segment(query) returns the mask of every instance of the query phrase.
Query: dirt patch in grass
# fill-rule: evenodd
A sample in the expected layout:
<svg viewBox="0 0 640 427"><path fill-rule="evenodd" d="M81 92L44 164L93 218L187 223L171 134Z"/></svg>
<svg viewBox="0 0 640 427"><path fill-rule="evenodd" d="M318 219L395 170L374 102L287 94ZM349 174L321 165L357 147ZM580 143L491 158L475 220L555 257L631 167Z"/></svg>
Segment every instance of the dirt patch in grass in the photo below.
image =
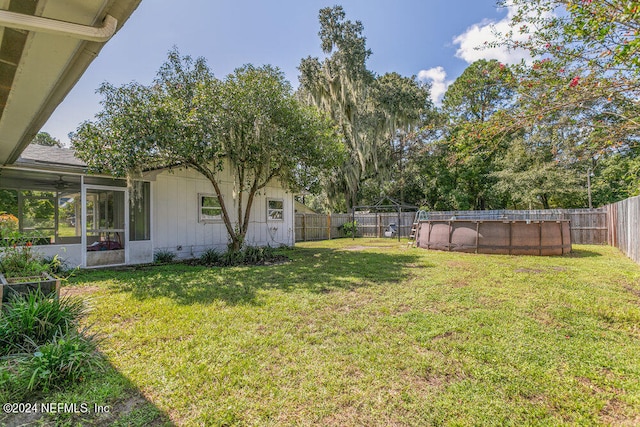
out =
<svg viewBox="0 0 640 427"><path fill-rule="evenodd" d="M616 398L610 399L600 412L600 418L603 424L615 426L636 426L640 425L640 415L631 413L628 407L628 405Z"/></svg>
<svg viewBox="0 0 640 427"><path fill-rule="evenodd" d="M74 286L72 287L65 287L61 288L60 292L61 296L84 296L92 294L100 289L98 286Z"/></svg>
<svg viewBox="0 0 640 427"><path fill-rule="evenodd" d="M447 284L447 285L452 288L461 288L468 287L469 285L468 281L464 280L457 280L455 281Z"/></svg>
<svg viewBox="0 0 640 427"><path fill-rule="evenodd" d="M473 267L471 263L463 261L459 261L457 260L455 261L448 261L444 264L449 268L465 269L469 269Z"/></svg>
<svg viewBox="0 0 640 427"><path fill-rule="evenodd" d="M557 329L561 328L563 325L554 318L551 314L546 311L541 309L530 314L533 319L540 324L546 327Z"/></svg>
<svg viewBox="0 0 640 427"><path fill-rule="evenodd" d="M360 251L370 249L390 249L389 247L381 246L372 246L354 245L356 246L352 246L346 247L340 250L347 251Z"/></svg>
<svg viewBox="0 0 640 427"><path fill-rule="evenodd" d="M453 331L447 331L447 332L437 335L432 338L432 341L436 341L440 340L445 339L454 335L456 333Z"/></svg>
<svg viewBox="0 0 640 427"><path fill-rule="evenodd" d="M640 298L640 289L636 289L630 286L625 286L624 289L636 296Z"/></svg>
<svg viewBox="0 0 640 427"><path fill-rule="evenodd" d="M588 378L584 377L577 377L576 379L580 384L593 393L604 393L607 391L601 387Z"/></svg>
<svg viewBox="0 0 640 427"><path fill-rule="evenodd" d="M541 274L547 273L551 271L556 272L566 271L567 269L563 267L549 267L551 268L543 269L521 268L515 270L515 272L520 273Z"/></svg>
<svg viewBox="0 0 640 427"><path fill-rule="evenodd" d="M93 404L88 402L88 413L75 415L66 421L52 419L46 414L40 412L13 414L0 418L0 425L22 426L33 425L47 426L68 425L87 425L103 427L111 426L115 424L122 425L132 425L161 426L170 425L168 417L145 399L141 394L135 393L104 407L109 409L102 413L95 413Z"/></svg>

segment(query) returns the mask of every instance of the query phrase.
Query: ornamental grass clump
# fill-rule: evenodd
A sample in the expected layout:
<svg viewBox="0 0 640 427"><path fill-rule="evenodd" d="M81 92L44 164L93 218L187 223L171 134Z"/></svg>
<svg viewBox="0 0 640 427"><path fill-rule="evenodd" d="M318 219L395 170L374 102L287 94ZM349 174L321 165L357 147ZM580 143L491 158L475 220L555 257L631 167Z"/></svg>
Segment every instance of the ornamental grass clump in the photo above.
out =
<svg viewBox="0 0 640 427"><path fill-rule="evenodd" d="M200 257L200 263L204 265L209 266L215 265L219 263L221 259L221 255L214 249L213 248L209 248L202 253Z"/></svg>
<svg viewBox="0 0 640 427"><path fill-rule="evenodd" d="M166 250L159 250L154 253L154 263L171 263L176 258L176 254L170 251Z"/></svg>
<svg viewBox="0 0 640 427"><path fill-rule="evenodd" d="M49 342L36 347L35 351L25 358L18 369L20 381L24 382L28 379L26 386L27 391L39 390L46 392L53 388L62 389L64 385L81 380L92 372L102 370L104 366L102 359L96 351L95 343L92 336L86 336L74 330L64 333L60 329Z"/></svg>
<svg viewBox="0 0 640 427"><path fill-rule="evenodd" d="M0 313L0 400L20 400L32 392L46 392L54 388L61 388L71 382L79 381L92 373L103 369L104 362L96 349L95 337L78 330L80 318L85 314L85 306L81 300L73 298L51 298L37 290L24 295L13 294Z"/></svg>
<svg viewBox="0 0 640 427"><path fill-rule="evenodd" d="M60 332L64 334L71 330L77 328L79 319L85 312L85 306L81 300L68 297L58 298L49 298L39 290L23 295L13 295L0 315L0 356L6 355L17 352L30 352L36 347L52 340L54 336Z"/></svg>

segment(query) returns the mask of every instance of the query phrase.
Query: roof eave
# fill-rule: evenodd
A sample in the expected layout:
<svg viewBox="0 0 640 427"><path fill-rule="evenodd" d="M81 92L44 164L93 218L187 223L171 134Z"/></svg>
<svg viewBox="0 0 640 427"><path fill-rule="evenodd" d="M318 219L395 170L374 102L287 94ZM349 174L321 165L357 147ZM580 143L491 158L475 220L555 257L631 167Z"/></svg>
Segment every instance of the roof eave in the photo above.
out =
<svg viewBox="0 0 640 427"><path fill-rule="evenodd" d="M44 125L58 105L62 102L84 73L106 43L107 42L92 42L78 40L79 47L50 94L48 98L28 125L4 164L10 164L14 163ZM122 27L142 0L113 1L110 9L106 10L105 14L113 15L118 21L116 33Z"/></svg>

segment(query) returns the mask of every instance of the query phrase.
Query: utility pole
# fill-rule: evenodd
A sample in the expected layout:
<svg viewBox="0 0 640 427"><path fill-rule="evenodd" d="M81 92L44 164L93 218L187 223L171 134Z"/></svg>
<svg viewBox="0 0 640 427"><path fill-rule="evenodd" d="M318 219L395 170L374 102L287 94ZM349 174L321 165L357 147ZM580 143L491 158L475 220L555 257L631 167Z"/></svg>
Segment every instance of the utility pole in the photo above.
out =
<svg viewBox="0 0 640 427"><path fill-rule="evenodd" d="M588 197L588 205L589 209L592 209L593 208L592 203L591 186L591 182L590 178L591 174L591 168L588 168L587 173L587 177Z"/></svg>

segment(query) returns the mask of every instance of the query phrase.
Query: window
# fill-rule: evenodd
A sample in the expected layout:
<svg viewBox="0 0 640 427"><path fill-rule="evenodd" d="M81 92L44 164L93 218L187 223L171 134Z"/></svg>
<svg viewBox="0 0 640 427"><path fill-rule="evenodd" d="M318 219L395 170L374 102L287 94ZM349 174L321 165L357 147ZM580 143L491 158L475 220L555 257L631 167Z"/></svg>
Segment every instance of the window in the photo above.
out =
<svg viewBox="0 0 640 427"><path fill-rule="evenodd" d="M267 199L267 220L283 220L283 211L284 213L283 204L283 200L273 199Z"/></svg>
<svg viewBox="0 0 640 427"><path fill-rule="evenodd" d="M222 219L222 211L218 197L214 195L199 194L199 221L202 222L217 221Z"/></svg>

